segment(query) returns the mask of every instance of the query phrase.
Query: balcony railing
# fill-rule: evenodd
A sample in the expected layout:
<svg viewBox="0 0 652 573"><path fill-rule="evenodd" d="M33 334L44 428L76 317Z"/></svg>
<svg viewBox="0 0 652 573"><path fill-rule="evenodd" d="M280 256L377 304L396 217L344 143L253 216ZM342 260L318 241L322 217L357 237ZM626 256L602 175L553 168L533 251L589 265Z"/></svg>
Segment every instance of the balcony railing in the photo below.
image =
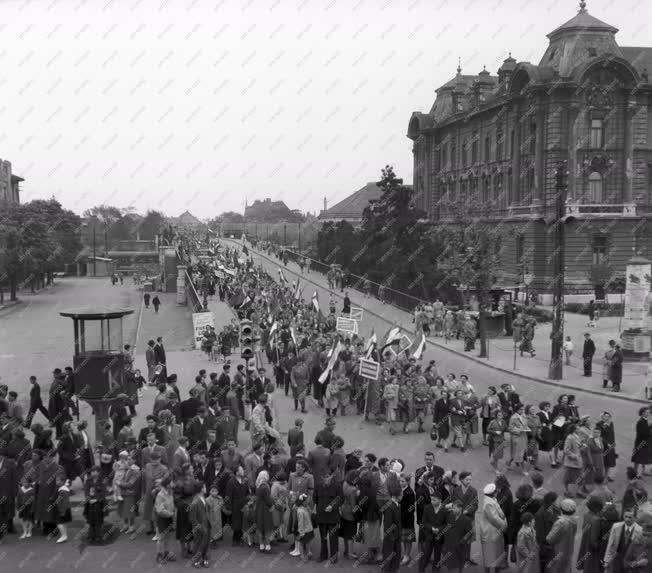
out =
<svg viewBox="0 0 652 573"><path fill-rule="evenodd" d="M611 215L636 216L636 204L590 204L568 203L567 202L565 210L567 216L590 215Z"/></svg>

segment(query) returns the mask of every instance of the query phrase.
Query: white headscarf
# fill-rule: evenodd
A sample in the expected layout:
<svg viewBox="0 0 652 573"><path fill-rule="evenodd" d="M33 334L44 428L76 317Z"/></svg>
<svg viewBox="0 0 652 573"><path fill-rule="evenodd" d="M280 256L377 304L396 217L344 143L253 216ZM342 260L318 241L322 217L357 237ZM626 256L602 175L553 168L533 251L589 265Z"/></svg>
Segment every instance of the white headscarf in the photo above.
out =
<svg viewBox="0 0 652 573"><path fill-rule="evenodd" d="M256 479L256 488L260 486L260 485L264 483L268 483L269 479L269 475L267 471L263 470L258 475Z"/></svg>

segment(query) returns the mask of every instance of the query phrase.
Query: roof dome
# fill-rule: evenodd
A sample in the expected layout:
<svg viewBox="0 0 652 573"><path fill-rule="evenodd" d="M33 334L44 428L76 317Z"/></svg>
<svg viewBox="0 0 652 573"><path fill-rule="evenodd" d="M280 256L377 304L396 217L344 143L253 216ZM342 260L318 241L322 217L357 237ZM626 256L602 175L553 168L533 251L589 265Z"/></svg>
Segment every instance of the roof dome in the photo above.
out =
<svg viewBox="0 0 652 573"><path fill-rule="evenodd" d="M590 15L586 9L586 2L582 1L577 15L547 35L550 41L549 45L538 66L546 66L551 68L562 77L570 77L575 68L591 59L607 55L622 57L622 53L615 40L615 35L618 29Z"/></svg>

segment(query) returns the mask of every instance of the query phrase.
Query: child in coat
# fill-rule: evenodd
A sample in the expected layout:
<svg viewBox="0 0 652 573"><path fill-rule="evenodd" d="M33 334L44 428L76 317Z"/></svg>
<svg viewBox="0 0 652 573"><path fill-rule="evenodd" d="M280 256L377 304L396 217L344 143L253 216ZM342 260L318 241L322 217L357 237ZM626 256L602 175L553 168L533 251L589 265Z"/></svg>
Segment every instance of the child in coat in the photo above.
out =
<svg viewBox="0 0 652 573"><path fill-rule="evenodd" d="M245 543L250 547L253 547L253 541L256 537L257 528L256 524L255 495L251 494L248 498L248 500L242 510L242 519L243 535Z"/></svg>
<svg viewBox="0 0 652 573"><path fill-rule="evenodd" d="M297 529L301 550L301 557L304 562L310 560L312 556L310 548L311 542L314 537L314 529L312 524L311 511L306 507L307 495L305 494L301 494L296 501L297 517Z"/></svg>
<svg viewBox="0 0 652 573"><path fill-rule="evenodd" d="M55 505L56 509L56 522L60 535L59 539L57 539L57 543L62 543L68 541L67 530L67 523L72 521L70 502L70 482L62 477L57 477L56 482L58 489Z"/></svg>
<svg viewBox="0 0 652 573"><path fill-rule="evenodd" d="M89 530L87 539L89 543L100 543L102 540L102 533L105 510L105 504L106 488L100 476L100 468L95 466L89 470L89 476L84 485L85 496L84 517L86 518Z"/></svg>

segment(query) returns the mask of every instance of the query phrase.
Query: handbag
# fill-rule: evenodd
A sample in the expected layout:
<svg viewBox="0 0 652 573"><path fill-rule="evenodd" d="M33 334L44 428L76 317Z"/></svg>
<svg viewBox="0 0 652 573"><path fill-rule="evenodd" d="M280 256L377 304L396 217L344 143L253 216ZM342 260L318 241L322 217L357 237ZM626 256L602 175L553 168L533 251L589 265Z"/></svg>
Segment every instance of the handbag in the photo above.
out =
<svg viewBox="0 0 652 573"><path fill-rule="evenodd" d="M437 441L438 439L438 432L437 428L433 423L433 425L430 431L430 439L434 441Z"/></svg>

